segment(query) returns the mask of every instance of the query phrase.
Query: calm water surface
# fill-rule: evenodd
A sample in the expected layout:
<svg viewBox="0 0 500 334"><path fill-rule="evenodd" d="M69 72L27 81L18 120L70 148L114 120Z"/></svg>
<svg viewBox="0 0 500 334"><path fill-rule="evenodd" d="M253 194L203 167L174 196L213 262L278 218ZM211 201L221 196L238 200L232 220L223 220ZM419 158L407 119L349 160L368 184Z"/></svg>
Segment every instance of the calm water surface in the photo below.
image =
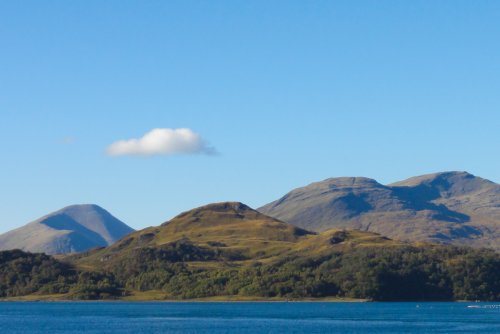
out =
<svg viewBox="0 0 500 334"><path fill-rule="evenodd" d="M255 303L251 302L227 303L192 303L146 302L142 303L114 302L0 302L0 333L132 333L136 334L143 333L363 333L500 333L500 303L331 303L285 302Z"/></svg>

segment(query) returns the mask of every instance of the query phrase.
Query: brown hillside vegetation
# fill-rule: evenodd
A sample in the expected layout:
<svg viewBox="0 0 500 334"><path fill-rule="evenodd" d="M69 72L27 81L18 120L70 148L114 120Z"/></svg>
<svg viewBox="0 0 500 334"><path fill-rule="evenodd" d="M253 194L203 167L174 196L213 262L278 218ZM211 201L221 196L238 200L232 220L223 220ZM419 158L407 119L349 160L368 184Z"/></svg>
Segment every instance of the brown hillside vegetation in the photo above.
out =
<svg viewBox="0 0 500 334"><path fill-rule="evenodd" d="M240 265L257 260L267 262L298 253L302 256L318 254L355 246L394 246L403 244L373 233L358 231L346 231L338 229L334 229L320 233L310 232L262 214L239 202L225 202L208 205L185 212L158 227L152 227L131 234L109 247L91 252L85 256L77 255L69 258L78 258L77 263L89 267L96 266L101 268L120 259L124 259L137 249L187 244L199 247L209 253L217 253L227 261L236 261ZM220 266L219 260L211 264L206 261L193 261L192 265L215 266Z"/></svg>

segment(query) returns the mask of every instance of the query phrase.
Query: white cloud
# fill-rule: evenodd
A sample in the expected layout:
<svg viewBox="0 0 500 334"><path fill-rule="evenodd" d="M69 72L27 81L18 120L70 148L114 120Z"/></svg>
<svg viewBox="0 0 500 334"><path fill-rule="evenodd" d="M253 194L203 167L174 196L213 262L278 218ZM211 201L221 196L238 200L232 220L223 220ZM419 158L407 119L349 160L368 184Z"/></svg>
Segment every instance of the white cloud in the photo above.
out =
<svg viewBox="0 0 500 334"><path fill-rule="evenodd" d="M216 152L214 148L207 145L207 144L200 135L187 128L172 129L168 128L157 128L148 132L140 138L135 138L124 140L120 140L113 143L107 148L106 153L111 156L134 155L150 156L155 155L193 154L215 154Z"/></svg>

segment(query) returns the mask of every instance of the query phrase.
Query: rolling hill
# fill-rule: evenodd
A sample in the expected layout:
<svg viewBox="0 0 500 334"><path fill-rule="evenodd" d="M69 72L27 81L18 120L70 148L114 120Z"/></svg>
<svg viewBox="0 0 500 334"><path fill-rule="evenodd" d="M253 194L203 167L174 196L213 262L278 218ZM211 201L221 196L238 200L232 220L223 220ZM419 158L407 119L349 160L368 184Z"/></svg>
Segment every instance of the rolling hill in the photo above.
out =
<svg viewBox="0 0 500 334"><path fill-rule="evenodd" d="M487 247L500 251L500 185L465 172L444 172L415 177L389 185L383 185L372 179L361 177L350 177L332 178L293 190L281 198L258 209L262 213L311 231L324 231L331 228L344 228L375 232L398 240L421 241L467 245L475 247Z"/></svg>
<svg viewBox="0 0 500 334"><path fill-rule="evenodd" d="M61 254L85 251L92 248L110 245L122 237L134 230L97 205L72 205L47 215L19 228L0 235L0 250L20 249L25 251L52 254Z"/></svg>
<svg viewBox="0 0 500 334"><path fill-rule="evenodd" d="M284 256L297 256L316 255L324 251L328 252L335 248L341 248L348 244L366 245L400 245L402 244L376 234L358 231L344 231L333 229L320 234L308 231L265 215L239 202L225 202L206 205L183 213L157 227L151 227L129 234L111 246L71 257L72 261L88 269L108 269L121 261L127 261L146 249L171 249L177 247L193 251L193 258L189 259L192 266L219 266L226 261L237 261L242 264L254 261L270 262ZM344 243L330 241L341 234Z"/></svg>

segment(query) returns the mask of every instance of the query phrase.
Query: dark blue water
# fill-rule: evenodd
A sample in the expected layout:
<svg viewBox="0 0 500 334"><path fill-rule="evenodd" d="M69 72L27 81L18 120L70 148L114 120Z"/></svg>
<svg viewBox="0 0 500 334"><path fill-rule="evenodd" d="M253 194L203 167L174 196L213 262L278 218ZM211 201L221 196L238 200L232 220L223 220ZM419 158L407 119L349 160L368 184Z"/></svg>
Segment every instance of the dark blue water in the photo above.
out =
<svg viewBox="0 0 500 334"><path fill-rule="evenodd" d="M113 302L3 302L0 305L0 333L135 333L324 333L500 333L500 303L328 303L286 302L254 303L250 302L228 303L191 303L147 302L141 303Z"/></svg>

